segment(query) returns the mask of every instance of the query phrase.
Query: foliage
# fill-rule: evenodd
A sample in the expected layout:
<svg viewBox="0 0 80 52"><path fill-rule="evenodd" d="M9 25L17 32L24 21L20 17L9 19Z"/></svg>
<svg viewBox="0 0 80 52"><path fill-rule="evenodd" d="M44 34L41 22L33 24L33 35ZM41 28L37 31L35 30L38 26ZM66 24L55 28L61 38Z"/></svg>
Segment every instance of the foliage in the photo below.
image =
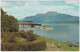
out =
<svg viewBox="0 0 80 52"><path fill-rule="evenodd" d="M27 38L26 34L25 36L25 32L26 31L22 30L20 32L19 30L19 35L23 38Z"/></svg>
<svg viewBox="0 0 80 52"><path fill-rule="evenodd" d="M6 31L9 32L17 32L18 30L18 25L17 18L16 20L13 16L9 15L1 9L1 31L6 32Z"/></svg>
<svg viewBox="0 0 80 52"><path fill-rule="evenodd" d="M21 39L26 39L26 41L34 41L38 36L35 34L34 34L32 30L30 30L27 32L26 32L23 30L22 30L18 32L1 32L2 36L1 37L4 43L5 42L15 42L17 39L14 38L18 38L18 40Z"/></svg>
<svg viewBox="0 0 80 52"><path fill-rule="evenodd" d="M46 41L44 39L38 38L38 36L32 32L34 31L32 30L26 31L26 32L23 30L22 30L18 32L3 32L1 33L5 36L2 36L1 40L2 38L1 45L1 50L4 51L13 51L11 50L18 51L32 51L37 50L35 51L39 50L37 51L42 50L46 48ZM15 33L15 38L14 36Z"/></svg>
<svg viewBox="0 0 80 52"><path fill-rule="evenodd" d="M1 32L2 35L5 35L1 37L2 42L4 43L9 42L10 43L14 42L15 44L16 33L12 32Z"/></svg>
<svg viewBox="0 0 80 52"><path fill-rule="evenodd" d="M28 42L16 43L7 43L9 44L4 43L0 44L2 45L1 48L2 51L37 51L42 50L46 48L46 44L45 40L39 39L39 38L34 41Z"/></svg>
<svg viewBox="0 0 80 52"><path fill-rule="evenodd" d="M32 41L36 39L36 37L33 32L33 30L28 30L30 31L26 32L27 39L28 41Z"/></svg>
<svg viewBox="0 0 80 52"><path fill-rule="evenodd" d="M26 41L32 41L36 39L37 35L33 33L33 30L26 31L26 33L24 30L20 30L22 31L19 31L19 33L17 33L18 36L26 39Z"/></svg>
<svg viewBox="0 0 80 52"><path fill-rule="evenodd" d="M24 30L18 31L18 25L17 18L16 20L13 16L9 15L1 9L1 50L4 51L13 51L11 50L16 51L24 51L28 50L26 51L35 50L41 50L45 49L46 45L46 44L45 40L42 40L37 38L38 36L32 32L34 32L35 31L31 30L25 32Z"/></svg>
<svg viewBox="0 0 80 52"><path fill-rule="evenodd" d="M20 37L16 37L18 38L15 38L15 42L18 43L26 42L26 39Z"/></svg>

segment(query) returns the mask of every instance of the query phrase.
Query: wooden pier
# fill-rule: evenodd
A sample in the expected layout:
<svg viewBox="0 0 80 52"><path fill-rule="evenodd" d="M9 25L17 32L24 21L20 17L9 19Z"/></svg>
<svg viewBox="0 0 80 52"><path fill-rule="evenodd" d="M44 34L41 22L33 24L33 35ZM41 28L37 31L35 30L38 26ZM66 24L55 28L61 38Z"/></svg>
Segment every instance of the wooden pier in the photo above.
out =
<svg viewBox="0 0 80 52"><path fill-rule="evenodd" d="M39 24L31 22L18 22L18 26L19 25L22 27L30 27L41 26L41 24Z"/></svg>

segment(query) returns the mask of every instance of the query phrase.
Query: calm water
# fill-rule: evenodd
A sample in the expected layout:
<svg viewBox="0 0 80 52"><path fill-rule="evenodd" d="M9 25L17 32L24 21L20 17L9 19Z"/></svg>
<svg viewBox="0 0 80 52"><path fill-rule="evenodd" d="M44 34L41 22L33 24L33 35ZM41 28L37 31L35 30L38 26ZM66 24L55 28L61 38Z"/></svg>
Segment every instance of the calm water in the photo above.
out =
<svg viewBox="0 0 80 52"><path fill-rule="evenodd" d="M42 25L46 26L53 27L53 30L45 30L38 28L30 28L22 27L24 28L19 27L20 30L23 29L26 31L27 29L30 30L34 30L34 34L35 33L42 36L54 39L61 41L67 42L65 41L74 42L79 42L79 24L77 23L57 23L49 24L51 23L47 24L43 23Z"/></svg>

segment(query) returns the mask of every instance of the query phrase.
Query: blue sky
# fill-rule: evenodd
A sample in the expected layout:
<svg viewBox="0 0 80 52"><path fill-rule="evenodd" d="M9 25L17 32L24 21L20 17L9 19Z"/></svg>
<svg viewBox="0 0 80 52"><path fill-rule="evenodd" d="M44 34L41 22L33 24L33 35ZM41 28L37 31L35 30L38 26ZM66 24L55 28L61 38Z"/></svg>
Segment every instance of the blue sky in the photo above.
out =
<svg viewBox="0 0 80 52"><path fill-rule="evenodd" d="M12 15L19 20L24 18L25 17L29 16L33 16L37 14L43 13L43 14L49 11L55 11L59 13L62 13L75 16L78 16L79 10L79 8L78 1L6 1L2 2L2 5L1 6L4 11L8 13L6 14Z"/></svg>

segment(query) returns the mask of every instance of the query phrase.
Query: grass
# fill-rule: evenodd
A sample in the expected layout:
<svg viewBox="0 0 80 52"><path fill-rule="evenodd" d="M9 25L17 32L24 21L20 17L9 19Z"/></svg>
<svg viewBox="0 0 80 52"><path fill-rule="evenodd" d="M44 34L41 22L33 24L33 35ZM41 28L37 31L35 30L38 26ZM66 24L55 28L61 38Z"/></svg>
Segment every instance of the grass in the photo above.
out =
<svg viewBox="0 0 80 52"><path fill-rule="evenodd" d="M58 46L59 41L58 41L54 39L47 38L45 37L39 36L39 38L44 39L47 41L45 42L52 43L53 41L54 45Z"/></svg>
<svg viewBox="0 0 80 52"><path fill-rule="evenodd" d="M71 47L68 45L64 43L60 42L61 46L61 48L62 48L66 51L79 51L79 47ZM40 36L39 37L39 38L44 39L47 41L45 42L52 43L53 41L54 45L58 46L59 42L58 40L48 38ZM47 51L47 47L46 49L43 51Z"/></svg>
<svg viewBox="0 0 80 52"><path fill-rule="evenodd" d="M64 48L65 51L79 51L79 47L71 47L64 43L61 43L61 47Z"/></svg>

